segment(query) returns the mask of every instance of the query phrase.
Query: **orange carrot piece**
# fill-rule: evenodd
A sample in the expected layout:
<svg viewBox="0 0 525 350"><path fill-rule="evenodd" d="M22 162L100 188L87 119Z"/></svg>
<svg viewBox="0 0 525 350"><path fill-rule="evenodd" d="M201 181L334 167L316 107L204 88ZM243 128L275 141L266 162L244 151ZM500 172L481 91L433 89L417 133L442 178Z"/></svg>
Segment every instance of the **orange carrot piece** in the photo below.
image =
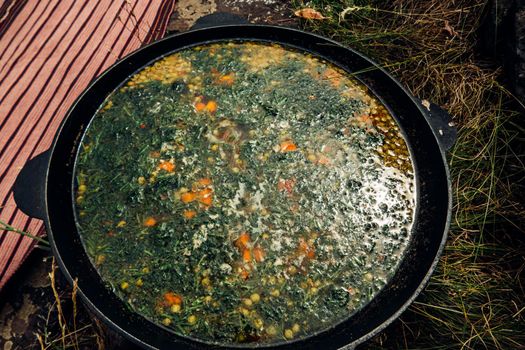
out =
<svg viewBox="0 0 525 350"><path fill-rule="evenodd" d="M301 255L305 255L308 259L314 259L315 257L315 251L314 247L310 246L304 239L300 239L299 243L298 250Z"/></svg>
<svg viewBox="0 0 525 350"><path fill-rule="evenodd" d="M286 140L282 142L281 143L279 148L281 153L282 151L283 153L288 152L296 151L297 150L297 146L290 140Z"/></svg>
<svg viewBox="0 0 525 350"><path fill-rule="evenodd" d="M200 199L199 200L200 203L205 205L208 206L212 205L213 199L211 196L207 196L209 197L205 197Z"/></svg>
<svg viewBox="0 0 525 350"><path fill-rule="evenodd" d="M151 217L147 217L143 222L144 226L148 227L152 227L156 225L157 221L155 218Z"/></svg>
<svg viewBox="0 0 525 350"><path fill-rule="evenodd" d="M242 253L242 255L244 262L250 262L251 260L251 255L252 257L251 250L249 249L244 249Z"/></svg>
<svg viewBox="0 0 525 350"><path fill-rule="evenodd" d="M197 112L201 112L205 110L206 108L206 104L205 104L201 102L196 102L198 103L195 103L194 107Z"/></svg>
<svg viewBox="0 0 525 350"><path fill-rule="evenodd" d="M184 210L183 214L184 218L189 219L191 219L197 215L195 214L197 214L195 210Z"/></svg>
<svg viewBox="0 0 525 350"><path fill-rule="evenodd" d="M312 249L310 249L307 253L306 255L308 257L306 258L313 259L315 258L315 251Z"/></svg>
<svg viewBox="0 0 525 350"><path fill-rule="evenodd" d="M181 195L181 199L183 203L189 203L195 200L196 198L196 194L192 192L186 192Z"/></svg>
<svg viewBox="0 0 525 350"><path fill-rule="evenodd" d="M164 299L167 305L169 306L176 305L181 305L182 303L182 297L172 292L166 292L164 295Z"/></svg>
<svg viewBox="0 0 525 350"><path fill-rule="evenodd" d="M158 169L164 170L167 172L173 172L175 169L175 165L170 161L163 161L165 162L161 162L158 167L160 168Z"/></svg>
<svg viewBox="0 0 525 350"><path fill-rule="evenodd" d="M198 192L197 193L197 197L200 203L201 203L208 206L212 204L213 196L213 190L210 188L204 188L204 189Z"/></svg>
<svg viewBox="0 0 525 350"><path fill-rule="evenodd" d="M209 101L208 101L205 107L206 111L210 112L211 113L215 113L217 110L217 103L215 101L211 100Z"/></svg>
<svg viewBox="0 0 525 350"><path fill-rule="evenodd" d="M260 246L256 246L253 250L254 260L255 258L256 262L262 262L264 259L264 252Z"/></svg>
<svg viewBox="0 0 525 350"><path fill-rule="evenodd" d="M247 232L243 232L235 241L235 246L240 249L245 249L250 241L250 237L248 233Z"/></svg>

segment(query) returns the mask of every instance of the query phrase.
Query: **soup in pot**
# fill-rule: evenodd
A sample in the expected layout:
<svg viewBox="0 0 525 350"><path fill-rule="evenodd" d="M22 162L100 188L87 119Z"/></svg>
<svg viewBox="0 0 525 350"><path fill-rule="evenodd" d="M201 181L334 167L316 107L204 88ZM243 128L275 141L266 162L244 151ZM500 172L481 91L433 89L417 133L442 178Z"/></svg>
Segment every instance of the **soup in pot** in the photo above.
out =
<svg viewBox="0 0 525 350"><path fill-rule="evenodd" d="M361 83L345 71L319 57L282 46L248 42L226 42L188 48L162 58L136 73L108 97L93 119L85 135L77 158L75 186L77 225L89 257L107 285L135 312L182 335L218 344L273 343L301 338L328 328L351 316L372 300L394 274L409 242L415 204L415 184L409 151L398 126L386 107Z"/></svg>

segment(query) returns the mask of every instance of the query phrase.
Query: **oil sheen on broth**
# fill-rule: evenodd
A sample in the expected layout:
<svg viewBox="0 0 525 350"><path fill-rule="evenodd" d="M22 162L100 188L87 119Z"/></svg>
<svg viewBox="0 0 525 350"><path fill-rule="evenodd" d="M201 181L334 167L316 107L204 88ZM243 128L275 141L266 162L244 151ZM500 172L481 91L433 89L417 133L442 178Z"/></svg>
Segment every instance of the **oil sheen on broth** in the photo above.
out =
<svg viewBox="0 0 525 350"><path fill-rule="evenodd" d="M134 75L105 101L87 131L77 160L76 193L78 227L91 260L108 286L138 313L183 335L209 342L228 344L248 342L271 343L300 338L340 322L368 303L388 281L397 268L409 241L415 200L414 178L408 149L395 121L375 97L360 83L335 66L319 58L277 45L226 42L187 49L163 58Z"/></svg>

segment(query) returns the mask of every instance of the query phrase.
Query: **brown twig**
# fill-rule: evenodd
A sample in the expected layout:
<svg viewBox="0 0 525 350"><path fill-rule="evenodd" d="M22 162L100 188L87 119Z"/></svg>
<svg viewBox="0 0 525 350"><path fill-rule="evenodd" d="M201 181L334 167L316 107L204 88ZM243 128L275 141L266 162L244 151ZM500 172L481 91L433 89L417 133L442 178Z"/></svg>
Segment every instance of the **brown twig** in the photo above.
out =
<svg viewBox="0 0 525 350"><path fill-rule="evenodd" d="M57 315L59 324L61 329L62 337L62 344L64 349L67 347L65 342L66 338L66 333L67 327L62 309L60 297L56 288L56 283L55 276L56 264L54 256L52 262L52 266L51 271L48 275L51 282L51 286L56 303L57 307Z"/></svg>

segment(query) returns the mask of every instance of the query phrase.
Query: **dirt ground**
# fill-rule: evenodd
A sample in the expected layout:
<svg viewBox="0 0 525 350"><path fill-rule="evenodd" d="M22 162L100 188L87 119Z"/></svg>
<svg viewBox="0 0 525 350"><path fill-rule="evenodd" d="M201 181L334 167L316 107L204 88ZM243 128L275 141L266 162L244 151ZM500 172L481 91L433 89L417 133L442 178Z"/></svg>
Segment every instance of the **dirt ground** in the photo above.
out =
<svg viewBox="0 0 525 350"><path fill-rule="evenodd" d="M290 1L284 0L180 0L177 4L168 26L168 32L178 32L188 30L195 22L200 17L213 13L219 12L235 14L243 18L252 23L259 24L263 24L293 26L297 26L297 21L289 7Z"/></svg>

